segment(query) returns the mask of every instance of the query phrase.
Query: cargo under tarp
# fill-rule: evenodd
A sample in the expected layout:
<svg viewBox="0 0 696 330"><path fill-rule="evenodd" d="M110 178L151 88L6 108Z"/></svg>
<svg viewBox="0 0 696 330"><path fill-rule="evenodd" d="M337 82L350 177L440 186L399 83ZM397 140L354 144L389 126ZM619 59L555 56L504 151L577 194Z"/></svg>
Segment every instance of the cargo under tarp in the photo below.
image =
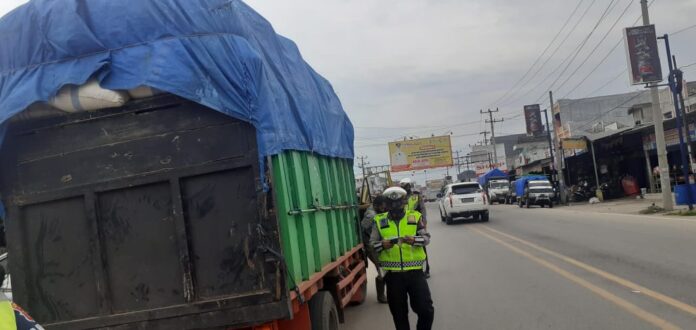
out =
<svg viewBox="0 0 696 330"><path fill-rule="evenodd" d="M482 186L485 186L488 181L492 178L507 178L508 176L507 174L499 169L496 168L489 171L484 174L483 174L478 178L479 182Z"/></svg>
<svg viewBox="0 0 696 330"><path fill-rule="evenodd" d="M50 100L63 85L82 85L92 77L96 77L104 89L127 90L142 86L148 86L183 97L253 125L257 131L260 156L275 155L284 150L310 151L328 157L353 158L353 128L330 84L308 65L293 42L275 33L269 22L240 0L173 0L153 1L131 0L108 1L56 0L32 0L0 19L2 42L0 49L0 134L4 135L6 121L35 102Z"/></svg>

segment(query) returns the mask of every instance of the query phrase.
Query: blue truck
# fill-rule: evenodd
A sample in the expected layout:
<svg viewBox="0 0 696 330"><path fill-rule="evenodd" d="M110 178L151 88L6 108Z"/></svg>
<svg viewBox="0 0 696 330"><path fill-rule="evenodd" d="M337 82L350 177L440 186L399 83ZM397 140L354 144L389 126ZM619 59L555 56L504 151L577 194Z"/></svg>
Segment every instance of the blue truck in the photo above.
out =
<svg viewBox="0 0 696 330"><path fill-rule="evenodd" d="M555 191L552 184L546 176L538 175L531 175L518 178L515 182L515 191L517 204L520 208L524 207L528 208L533 205L537 205L543 208L545 205L552 209L555 198Z"/></svg>

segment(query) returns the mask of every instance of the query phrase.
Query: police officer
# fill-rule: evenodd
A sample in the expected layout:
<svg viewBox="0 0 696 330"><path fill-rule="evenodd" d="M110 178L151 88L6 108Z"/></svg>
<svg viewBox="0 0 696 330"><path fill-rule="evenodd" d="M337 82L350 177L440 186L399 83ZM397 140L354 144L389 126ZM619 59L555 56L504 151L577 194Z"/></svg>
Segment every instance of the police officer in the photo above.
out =
<svg viewBox="0 0 696 330"><path fill-rule="evenodd" d="M425 221L425 209L424 202L418 192L413 191L413 181L409 178L403 178L399 183L400 187L407 191L407 208L411 210L420 212L423 216Z"/></svg>
<svg viewBox="0 0 696 330"><path fill-rule="evenodd" d="M407 210L416 211L420 212L422 215L422 221L427 228L427 221L425 209L424 202L419 193L412 190L414 184L410 178L405 178L400 181L400 185L407 193L407 205L406 203ZM427 249L426 251L425 274L426 278L430 278L430 270L429 259L427 255Z"/></svg>
<svg viewBox="0 0 696 330"><path fill-rule="evenodd" d="M0 293L0 329L5 330L43 330L45 329L38 324L23 310L17 305L12 302L2 293ZM0 279L4 279L6 274L4 267L0 266Z"/></svg>
<svg viewBox="0 0 696 330"><path fill-rule="evenodd" d="M366 248L368 258L376 266L378 275L375 280L377 295L377 299L379 303L387 303L387 298L385 292L385 285L383 275L383 271L379 264L378 255L372 246L369 241L375 223L374 218L379 214L386 212L385 207L385 199L381 194L374 199L372 204L366 211L361 223L363 238L363 242Z"/></svg>
<svg viewBox="0 0 696 330"><path fill-rule="evenodd" d="M378 258L382 268L386 271L385 280L387 288L387 299L396 329L401 330L410 330L409 317L409 299L412 310L418 315L417 330L431 330L434 317L434 309L430 291L423 270L426 257L424 247L429 244L430 236L427 231L420 212L406 209L407 197L407 192L399 187L387 188L383 194L387 201L387 213L379 214L375 217L375 226L370 237L370 243L378 254Z"/></svg>

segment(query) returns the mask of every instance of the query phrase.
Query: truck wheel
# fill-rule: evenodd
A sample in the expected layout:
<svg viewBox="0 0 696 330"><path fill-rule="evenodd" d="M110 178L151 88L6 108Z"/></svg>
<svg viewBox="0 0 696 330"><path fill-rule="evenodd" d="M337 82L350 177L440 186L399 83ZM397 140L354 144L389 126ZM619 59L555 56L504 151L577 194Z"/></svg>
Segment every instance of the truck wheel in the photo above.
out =
<svg viewBox="0 0 696 330"><path fill-rule="evenodd" d="M309 301L310 317L313 330L338 330L339 324L338 311L332 296L328 291L320 291Z"/></svg>
<svg viewBox="0 0 696 330"><path fill-rule="evenodd" d="M453 219L452 216L446 216L445 219L445 221L447 225L451 225L453 223Z"/></svg>
<svg viewBox="0 0 696 330"><path fill-rule="evenodd" d="M481 215L481 221L486 222L490 221L489 220L489 213L487 212L482 214Z"/></svg>
<svg viewBox="0 0 696 330"><path fill-rule="evenodd" d="M480 219L481 215L482 214L476 213L472 215L472 219L475 221L478 221Z"/></svg>
<svg viewBox="0 0 696 330"><path fill-rule="evenodd" d="M552 202L550 203L549 204L549 208L553 208L554 204L553 206L553 202Z"/></svg>

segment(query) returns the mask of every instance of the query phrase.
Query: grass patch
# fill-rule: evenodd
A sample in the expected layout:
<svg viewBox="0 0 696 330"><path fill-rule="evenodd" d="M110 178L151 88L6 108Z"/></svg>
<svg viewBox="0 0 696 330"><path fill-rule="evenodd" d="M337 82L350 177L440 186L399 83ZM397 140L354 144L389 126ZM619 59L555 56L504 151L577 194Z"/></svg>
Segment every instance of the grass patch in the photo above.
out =
<svg viewBox="0 0 696 330"><path fill-rule="evenodd" d="M641 214L652 214L661 213L665 211L662 207L657 206L653 204L647 208L640 211L638 212Z"/></svg>
<svg viewBox="0 0 696 330"><path fill-rule="evenodd" d="M676 211L668 213L667 215L676 216L696 216L696 210L678 210L680 211Z"/></svg>

